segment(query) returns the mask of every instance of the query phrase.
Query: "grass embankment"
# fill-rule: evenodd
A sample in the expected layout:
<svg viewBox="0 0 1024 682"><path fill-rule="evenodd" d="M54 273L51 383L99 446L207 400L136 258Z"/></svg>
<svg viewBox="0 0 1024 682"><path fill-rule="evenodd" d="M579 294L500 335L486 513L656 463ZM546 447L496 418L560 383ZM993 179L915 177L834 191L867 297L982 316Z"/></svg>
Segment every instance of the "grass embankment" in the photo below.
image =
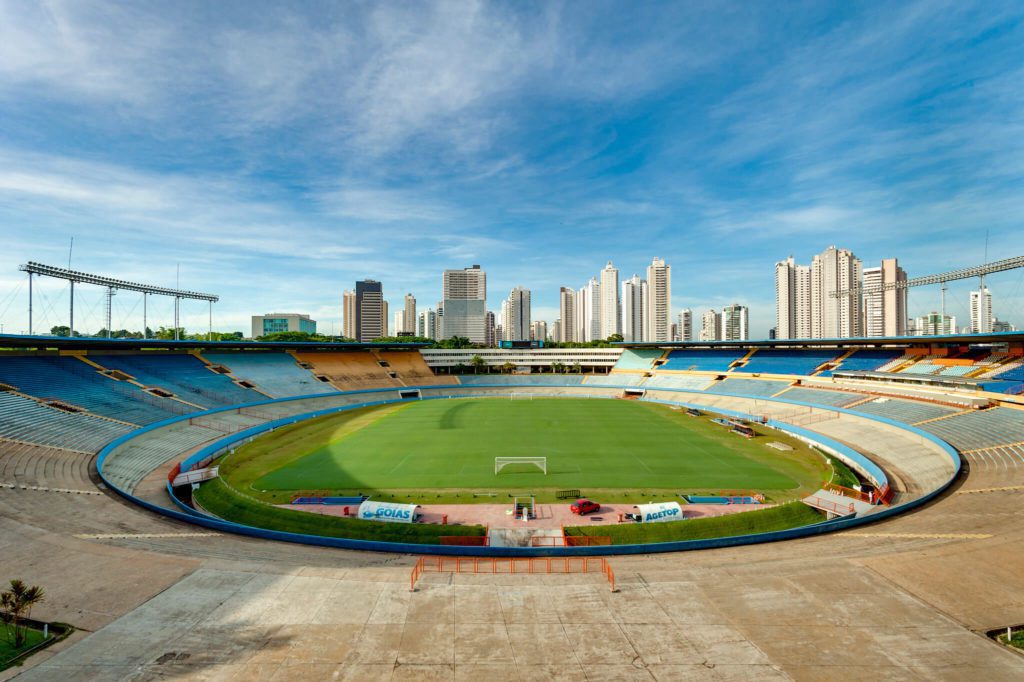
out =
<svg viewBox="0 0 1024 682"><path fill-rule="evenodd" d="M388 523L322 515L270 506L241 496L231 490L218 478L203 484L195 494L195 498L204 509L221 518L245 525L286 532L363 540L425 544L440 544L440 536L481 536L485 534L484 526L471 526Z"/></svg>
<svg viewBox="0 0 1024 682"><path fill-rule="evenodd" d="M826 459L832 466L834 473L831 478L830 482L847 488L854 488L860 485L860 481L856 474L844 463L840 460L834 457L828 455L824 455Z"/></svg>
<svg viewBox="0 0 1024 682"><path fill-rule="evenodd" d="M0 670L4 670L13 665L12 660L21 653L39 644L44 641L43 632L29 628L26 632L26 642L20 649L14 649L8 637L4 628L0 628Z"/></svg>
<svg viewBox="0 0 1024 682"><path fill-rule="evenodd" d="M282 428L242 447L222 461L220 472L234 488L266 502L284 503L299 491L325 491L339 495L366 494L381 500L427 503L505 503L511 494L533 494L539 502L555 502L558 489L574 489L608 503L631 503L664 496L726 490L756 490L774 501L788 500L815 491L832 472L820 455L808 446L779 432L755 426L760 437L746 440L713 423L658 404L625 401L552 398L527 401L487 398L418 402L349 411ZM547 456L548 475L526 465L494 473L494 456ZM785 443L794 449L785 452L766 447L771 440Z"/></svg>
<svg viewBox="0 0 1024 682"><path fill-rule="evenodd" d="M998 635L998 639L1002 644L1011 646L1015 648L1024 650L1024 629L1018 629L1020 630L1013 631L1011 637L1008 639L1005 633Z"/></svg>
<svg viewBox="0 0 1024 682"><path fill-rule="evenodd" d="M568 535L610 536L613 545L709 539L784 530L813 524L824 520L824 515L800 502L792 502L787 504L755 511L682 521L626 524L610 526L586 526L566 527L564 532Z"/></svg>

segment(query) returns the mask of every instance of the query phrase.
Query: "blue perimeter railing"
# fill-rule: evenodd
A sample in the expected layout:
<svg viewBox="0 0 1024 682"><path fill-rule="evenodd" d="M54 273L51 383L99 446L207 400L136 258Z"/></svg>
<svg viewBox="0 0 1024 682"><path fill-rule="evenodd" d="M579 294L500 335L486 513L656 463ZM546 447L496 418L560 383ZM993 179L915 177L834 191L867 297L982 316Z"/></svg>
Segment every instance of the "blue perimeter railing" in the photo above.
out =
<svg viewBox="0 0 1024 682"><path fill-rule="evenodd" d="M830 406L778 399L756 398L849 414L898 427L934 443L950 456L954 469L949 479L936 489L911 501L882 509L867 516L842 517L787 530L710 539L639 544L578 547L475 547L386 542L300 534L254 527L223 520L199 512L176 497L169 481L166 486L172 501L181 511L161 506L136 497L112 484L103 474L103 465L107 457L119 446L140 435L186 419L244 408L313 398L324 399L332 396L397 392L396 387L294 397L243 404L200 412L155 423L116 439L103 448L97 458L97 472L107 486L129 501L158 514L215 530L264 539L354 550L412 554L498 557L591 556L630 555L731 547L811 537L880 521L925 505L940 495L956 480L961 468L960 457L956 450L946 442L927 432L891 419ZM322 415L369 406L409 401L397 398L335 407L280 419L232 434L205 447L185 461L201 462L211 449L226 449L225 440L233 443L274 428ZM750 417L749 413L680 402L647 399L648 401L696 408L704 411ZM786 431L811 433L816 444L830 438L794 426L769 420L769 425ZM459 385L417 386L421 390L459 390ZM558 386L525 384L521 387L587 389L586 385ZM658 388L658 391L699 394L699 390ZM470 390L484 388L511 388L506 384L491 386L466 386ZM755 398L738 394L714 394L747 399ZM452 395L426 397L421 399L449 399ZM627 386L602 386L600 388L634 388ZM831 442L846 449L842 443Z"/></svg>

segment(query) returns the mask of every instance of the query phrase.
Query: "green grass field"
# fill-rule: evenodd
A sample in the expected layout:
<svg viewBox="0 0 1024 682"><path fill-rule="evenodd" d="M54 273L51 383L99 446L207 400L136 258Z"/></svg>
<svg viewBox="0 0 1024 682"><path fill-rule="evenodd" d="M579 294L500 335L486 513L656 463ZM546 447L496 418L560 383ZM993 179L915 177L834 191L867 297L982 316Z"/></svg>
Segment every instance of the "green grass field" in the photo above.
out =
<svg viewBox="0 0 1024 682"><path fill-rule="evenodd" d="M471 491L551 491L575 487L610 502L623 498L610 492L641 499L655 491L692 492L727 489L758 490L783 499L814 488L831 473L823 459L806 445L771 430L755 439L746 440L703 418L693 418L663 405L623 400L561 399L508 400L495 398L423 401L344 412L280 429L243 447L221 462L221 473L234 487L267 501L283 501L294 491L326 490L338 493L361 492L383 498L435 501L488 502L488 497L472 499ZM494 456L547 456L547 476L530 467L508 468L494 475ZM795 449L783 453L765 446L770 441L783 441Z"/></svg>

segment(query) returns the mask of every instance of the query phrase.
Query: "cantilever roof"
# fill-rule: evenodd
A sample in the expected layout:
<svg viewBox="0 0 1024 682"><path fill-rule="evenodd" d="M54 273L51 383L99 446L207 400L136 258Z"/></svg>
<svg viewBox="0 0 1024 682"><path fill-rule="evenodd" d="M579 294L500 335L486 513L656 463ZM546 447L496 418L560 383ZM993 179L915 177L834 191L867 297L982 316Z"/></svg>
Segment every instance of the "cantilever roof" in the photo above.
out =
<svg viewBox="0 0 1024 682"><path fill-rule="evenodd" d="M377 343L283 342L223 341L116 339L85 337L69 337L14 335L0 335L0 348L35 349L90 350L193 350L197 349L234 350L330 350L334 351L371 349L382 350L417 350L428 345L423 343Z"/></svg>
<svg viewBox="0 0 1024 682"><path fill-rule="evenodd" d="M1024 343L1024 332L1000 332L984 334L965 334L921 336L839 338L831 339L773 339L738 341L642 342L620 342L613 345L634 348L675 348L790 347L854 346L877 347L881 346L896 347L921 346L940 344L961 344Z"/></svg>

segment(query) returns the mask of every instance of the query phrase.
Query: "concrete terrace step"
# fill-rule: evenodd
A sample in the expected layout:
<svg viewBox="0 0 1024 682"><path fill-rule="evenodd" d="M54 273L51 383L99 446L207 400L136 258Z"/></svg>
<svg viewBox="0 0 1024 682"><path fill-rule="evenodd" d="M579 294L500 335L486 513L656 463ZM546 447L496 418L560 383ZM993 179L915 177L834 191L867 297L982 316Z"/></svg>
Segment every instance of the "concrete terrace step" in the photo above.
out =
<svg viewBox="0 0 1024 682"><path fill-rule="evenodd" d="M874 509L874 505L854 498L847 497L830 490L821 489L812 495L802 500L807 505L825 512L839 516L845 516L853 514L864 514Z"/></svg>

